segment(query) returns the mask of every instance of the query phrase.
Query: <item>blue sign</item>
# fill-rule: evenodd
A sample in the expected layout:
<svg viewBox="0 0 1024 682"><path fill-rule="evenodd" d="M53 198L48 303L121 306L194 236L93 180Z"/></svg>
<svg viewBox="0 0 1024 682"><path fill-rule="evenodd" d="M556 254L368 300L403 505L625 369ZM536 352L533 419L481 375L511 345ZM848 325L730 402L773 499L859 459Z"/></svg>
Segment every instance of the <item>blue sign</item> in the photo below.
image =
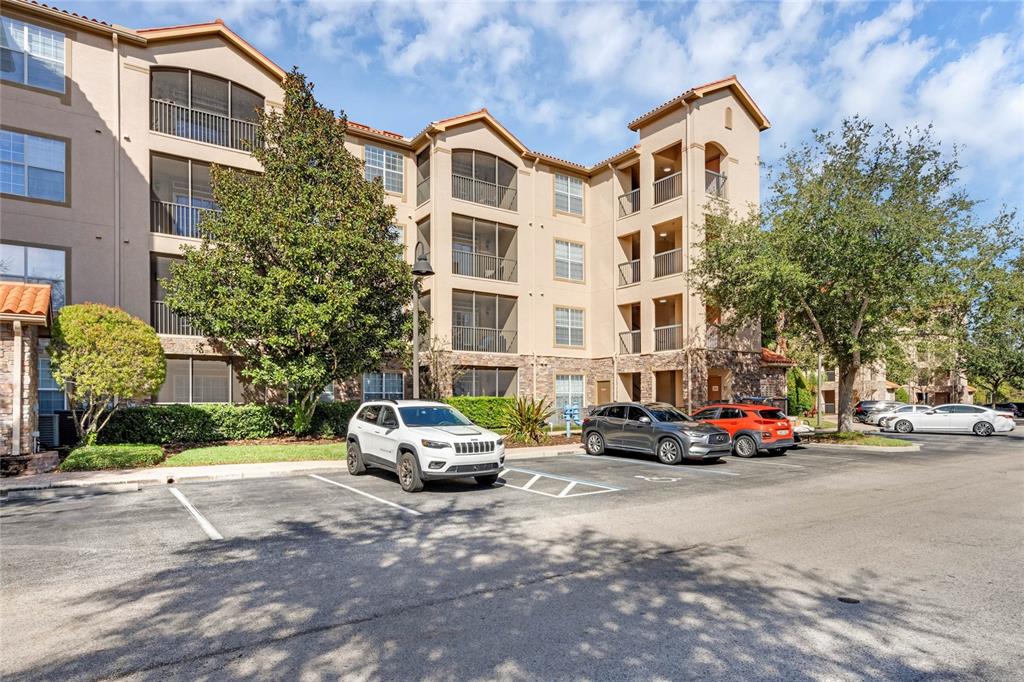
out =
<svg viewBox="0 0 1024 682"><path fill-rule="evenodd" d="M580 407L577 405L565 405L563 408L563 418L565 422L566 432L568 438L571 434L571 423L575 423L577 425L581 425L582 423L580 416Z"/></svg>

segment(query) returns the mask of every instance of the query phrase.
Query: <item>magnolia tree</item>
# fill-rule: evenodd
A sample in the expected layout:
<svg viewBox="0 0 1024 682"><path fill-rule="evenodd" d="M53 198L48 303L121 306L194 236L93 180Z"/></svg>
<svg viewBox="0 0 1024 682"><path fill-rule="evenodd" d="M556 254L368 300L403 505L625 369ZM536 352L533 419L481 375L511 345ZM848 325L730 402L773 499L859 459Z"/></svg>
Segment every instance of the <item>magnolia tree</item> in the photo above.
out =
<svg viewBox="0 0 1024 682"><path fill-rule="evenodd" d="M114 414L128 400L155 394L164 382L166 369L165 357L157 334L151 326L120 309L100 304L87 303L63 306L53 325L49 354L53 377L63 386L73 413L79 437L86 444L94 444L98 434Z"/></svg>
<svg viewBox="0 0 1024 682"><path fill-rule="evenodd" d="M206 217L201 224L202 242L198 247L184 249L184 260L172 266L170 279L164 281L167 307L188 319L200 333L215 338L243 360L242 376L258 386L287 388L293 408L293 427L298 434L308 433L317 399L326 384L378 368L405 352L411 330L409 307L413 280L401 246L390 236L395 209L385 203L382 183L365 179L362 162L345 149L346 120L318 103L306 78L294 70L286 79L284 110L260 113L260 143L251 150L264 172L252 173L221 167L213 167L213 195L221 210Z"/></svg>
<svg viewBox="0 0 1024 682"><path fill-rule="evenodd" d="M887 346L917 326L923 311L931 308L950 254L969 247L972 202L957 185L958 160L944 156L930 129L897 133L887 127L879 129L858 116L845 120L837 132L816 132L811 140L788 152L773 171L769 192L761 211L740 219L720 207L707 221L706 238L691 274L696 288L708 299L732 311L730 327L767 315L772 319L785 312L787 332L805 339L816 350L835 361L839 370L839 431L852 431L853 392L858 372L866 364L886 356Z"/></svg>

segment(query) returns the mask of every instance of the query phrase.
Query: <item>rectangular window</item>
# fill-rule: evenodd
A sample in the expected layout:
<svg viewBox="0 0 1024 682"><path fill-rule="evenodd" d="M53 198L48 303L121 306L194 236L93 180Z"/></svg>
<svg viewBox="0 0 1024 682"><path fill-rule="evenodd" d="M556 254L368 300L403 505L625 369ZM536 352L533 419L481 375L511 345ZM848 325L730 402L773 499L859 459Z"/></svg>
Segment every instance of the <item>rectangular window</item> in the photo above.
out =
<svg viewBox="0 0 1024 682"><path fill-rule="evenodd" d="M61 93L65 93L65 34L3 16L0 38L0 76L4 80L36 87Z"/></svg>
<svg viewBox="0 0 1024 682"><path fill-rule="evenodd" d="M51 285L51 314L55 314L66 303L66 252L63 250L7 244L0 244L0 280Z"/></svg>
<svg viewBox="0 0 1024 682"><path fill-rule="evenodd" d="M401 154L395 151L371 145L365 145L365 176L368 181L377 178L381 178L385 189L390 192L402 193L404 185L403 166L403 158Z"/></svg>
<svg viewBox="0 0 1024 682"><path fill-rule="evenodd" d="M582 179L556 173L555 180L555 206L557 211L579 215L583 215L583 200L584 192Z"/></svg>
<svg viewBox="0 0 1024 682"><path fill-rule="evenodd" d="M156 397L156 403L213 403L244 402L243 387L230 361L217 359L185 358L167 358L166 363L166 378Z"/></svg>
<svg viewBox="0 0 1024 682"><path fill-rule="evenodd" d="M50 415L65 409L65 395L60 384L54 378L51 370L50 359L48 352L48 339L40 339L38 346L37 362L38 378L38 414L43 415Z"/></svg>
<svg viewBox="0 0 1024 682"><path fill-rule="evenodd" d="M324 388L320 395L319 400L321 402L334 402L335 398L335 385L333 381Z"/></svg>
<svg viewBox="0 0 1024 682"><path fill-rule="evenodd" d="M403 226L392 224L389 229L389 235L391 240L397 244L405 245L405 231Z"/></svg>
<svg viewBox="0 0 1024 682"><path fill-rule="evenodd" d="M517 388L516 384L517 372L516 368L466 367L456 371L453 381L453 395L460 396L476 396L499 397L512 396L516 395Z"/></svg>
<svg viewBox="0 0 1024 682"><path fill-rule="evenodd" d="M388 399L397 400L404 398L404 375L400 372L369 372L363 374L363 401Z"/></svg>
<svg viewBox="0 0 1024 682"><path fill-rule="evenodd" d="M578 406L582 412L585 400L584 391L584 375L566 374L568 375L556 375L555 386L556 393L555 412L552 418L556 422L562 422L562 411L565 406L570 405Z"/></svg>
<svg viewBox="0 0 1024 682"><path fill-rule="evenodd" d="M5 130L0 130L0 192L56 202L64 202L66 193L65 178L65 141Z"/></svg>
<svg viewBox="0 0 1024 682"><path fill-rule="evenodd" d="M584 347L584 311L580 309L555 307L555 344L561 346Z"/></svg>
<svg viewBox="0 0 1024 682"><path fill-rule="evenodd" d="M555 278L584 282L584 245L577 243L560 240L555 240Z"/></svg>

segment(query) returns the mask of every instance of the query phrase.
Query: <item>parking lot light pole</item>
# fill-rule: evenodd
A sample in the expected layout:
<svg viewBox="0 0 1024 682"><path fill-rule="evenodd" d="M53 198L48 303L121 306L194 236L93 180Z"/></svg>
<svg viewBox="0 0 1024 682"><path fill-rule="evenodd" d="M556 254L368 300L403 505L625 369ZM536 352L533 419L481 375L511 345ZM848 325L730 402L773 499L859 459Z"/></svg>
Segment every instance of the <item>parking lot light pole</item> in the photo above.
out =
<svg viewBox="0 0 1024 682"><path fill-rule="evenodd" d="M419 399L419 316L418 312L419 306L419 298L420 280L424 277L433 275L434 271L426 255L426 248L422 242L417 242L415 250L416 259L412 268L413 279L413 365L412 369L413 377L413 399Z"/></svg>

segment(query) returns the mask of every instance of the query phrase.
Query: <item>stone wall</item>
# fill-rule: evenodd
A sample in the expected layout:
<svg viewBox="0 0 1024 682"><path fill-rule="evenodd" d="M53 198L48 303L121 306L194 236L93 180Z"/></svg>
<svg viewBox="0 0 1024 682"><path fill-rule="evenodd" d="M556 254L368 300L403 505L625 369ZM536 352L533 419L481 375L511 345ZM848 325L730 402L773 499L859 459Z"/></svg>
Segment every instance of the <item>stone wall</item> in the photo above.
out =
<svg viewBox="0 0 1024 682"><path fill-rule="evenodd" d="M19 454L31 454L33 441L32 435L38 428L37 399L38 376L37 355L38 328L33 325L23 325L22 330L22 366L19 370L13 367L15 352L15 340L13 322L1 322L0 327L0 455ZM13 444L14 406L16 398L21 400L21 445L19 453L12 453ZM14 374L17 370L22 373L22 390L20 396L14 396Z"/></svg>

